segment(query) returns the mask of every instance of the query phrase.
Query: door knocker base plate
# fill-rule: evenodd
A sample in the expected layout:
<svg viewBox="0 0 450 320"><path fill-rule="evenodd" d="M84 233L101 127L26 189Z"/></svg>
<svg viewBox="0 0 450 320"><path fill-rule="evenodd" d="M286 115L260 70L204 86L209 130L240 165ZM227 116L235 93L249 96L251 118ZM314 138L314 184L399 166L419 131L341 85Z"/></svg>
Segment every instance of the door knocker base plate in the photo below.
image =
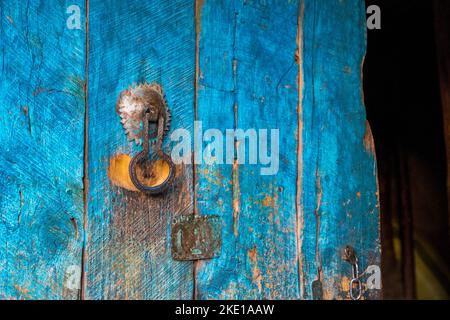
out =
<svg viewBox="0 0 450 320"><path fill-rule="evenodd" d="M211 259L219 256L221 249L221 220L219 216L180 216L173 219L171 227L171 234L172 256L174 260L187 261Z"/></svg>

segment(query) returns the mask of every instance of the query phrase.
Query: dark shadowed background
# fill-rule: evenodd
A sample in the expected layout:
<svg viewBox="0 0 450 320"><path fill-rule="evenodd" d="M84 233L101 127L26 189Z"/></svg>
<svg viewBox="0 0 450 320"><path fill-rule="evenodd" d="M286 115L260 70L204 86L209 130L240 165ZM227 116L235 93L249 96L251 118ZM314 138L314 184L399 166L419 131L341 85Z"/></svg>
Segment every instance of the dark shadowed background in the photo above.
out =
<svg viewBox="0 0 450 320"><path fill-rule="evenodd" d="M369 121L372 127L377 151L382 217L382 254L384 299L448 299L450 295L450 278L449 265L450 259L449 238L448 147L450 142L449 77L449 57L450 1L446 0L367 0L367 5L376 4L381 8L381 30L368 30L368 49L364 69L365 100Z"/></svg>

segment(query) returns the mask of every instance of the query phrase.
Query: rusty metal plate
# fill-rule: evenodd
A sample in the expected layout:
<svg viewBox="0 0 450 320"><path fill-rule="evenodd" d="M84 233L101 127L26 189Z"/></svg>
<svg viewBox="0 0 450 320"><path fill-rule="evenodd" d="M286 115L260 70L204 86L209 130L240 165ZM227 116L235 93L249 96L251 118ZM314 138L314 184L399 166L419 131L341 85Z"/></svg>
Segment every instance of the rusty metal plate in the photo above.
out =
<svg viewBox="0 0 450 320"><path fill-rule="evenodd" d="M221 247L221 221L219 216L194 216L180 216L173 219L171 230L172 256L174 260L186 261L197 260L211 259L220 255Z"/></svg>

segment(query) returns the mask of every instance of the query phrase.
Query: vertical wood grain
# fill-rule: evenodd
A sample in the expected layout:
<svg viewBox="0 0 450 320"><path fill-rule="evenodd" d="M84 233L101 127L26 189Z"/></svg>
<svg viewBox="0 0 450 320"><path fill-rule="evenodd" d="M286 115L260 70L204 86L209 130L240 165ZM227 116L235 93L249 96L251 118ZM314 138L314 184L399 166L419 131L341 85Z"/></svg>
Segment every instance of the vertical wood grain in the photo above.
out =
<svg viewBox="0 0 450 320"><path fill-rule="evenodd" d="M348 245L354 247L358 256L361 274L371 265L380 266L379 209L376 162L374 146L369 124L367 123L363 99L361 70L366 47L366 26L364 1L356 0L304 0L303 40L302 59L304 74L304 85L302 107L303 136L302 157L303 164L301 205L303 212L302 253L303 276L305 283L303 297L307 299L349 299L348 286L351 276L350 264L342 260L342 250ZM365 290L364 298L380 298L381 290ZM369 273L364 273L361 279L365 287Z"/></svg>
<svg viewBox="0 0 450 320"><path fill-rule="evenodd" d="M192 214L192 167L178 167L174 187L161 196L152 197L114 187L108 179L107 170L111 157L120 153L135 155L139 149L127 142L119 117L115 112L116 102L120 92L135 82L156 82L162 85L173 117L172 128L192 129L194 114L195 35L194 26L194 2L184 1L106 1L90 0L89 102L89 185L87 227L88 233L85 266L86 280L85 299L191 299L193 294L192 262L174 262L171 257L169 228L171 217L181 214Z"/></svg>
<svg viewBox="0 0 450 320"><path fill-rule="evenodd" d="M370 264L380 266L379 215L375 157L370 127L366 124L361 85L361 67L365 51L365 13L363 0L220 1L187 1L89 1L89 51L86 57L86 29L68 31L64 14L68 5L77 4L85 12L84 1L72 1L57 8L42 1L25 4L7 0L0 4L1 40L0 129L0 172L4 178L0 185L0 298L78 298L81 268L83 263L83 298L90 299L321 299L348 298L348 285L351 269L341 256L344 247L349 244L357 250L362 273ZM262 176L259 171L264 166L237 162L221 165L178 166L174 186L161 196L150 197L113 186L106 174L111 158L122 153L133 155L140 150L128 142L115 109L119 93L135 82L161 83L173 116L172 129L182 128L192 132L194 120L202 121L203 129L272 129L280 129L280 168L275 176ZM223 222L223 246L220 258L194 263L173 261L170 252L170 220L176 215L193 213L194 194L197 215L218 214ZM88 57L88 112L85 124L85 69ZM85 186L87 215L83 216L83 161L87 167ZM363 298L380 298L380 290L366 290ZM83 159L84 128L87 124L87 158ZM84 242L85 250L83 262L80 254ZM369 275L363 274L364 285Z"/></svg>
<svg viewBox="0 0 450 320"><path fill-rule="evenodd" d="M351 276L351 266L341 258L346 244L356 248L362 273L369 266L380 266L379 214L375 156L371 132L365 117L361 79L361 68L366 47L365 28L365 9L363 1L324 1L307 0L299 2L261 1L205 2L201 8L199 54L198 119L203 121L204 128L268 128L280 128L280 170L276 176L259 176L259 166L236 163L232 166L197 166L197 205L199 214L220 214L223 220L223 250L220 258L199 263L197 273L197 298L251 299L260 298L348 299L348 286ZM366 282L371 273L363 273L364 298L380 298L380 290L367 288ZM295 62L298 35L299 46L297 56L299 67Z"/></svg>
<svg viewBox="0 0 450 320"><path fill-rule="evenodd" d="M79 297L81 265L81 253L84 234L83 229L83 132L85 107L84 98L85 34L84 25L81 29L69 30L65 24L69 15L65 12L70 5L77 5L84 12L84 1L77 0L53 2L45 1L24 1L2 0L0 6L0 175L0 299L75 299Z"/></svg>
<svg viewBox="0 0 450 320"><path fill-rule="evenodd" d="M199 263L197 277L197 298L202 299L295 299L299 297L298 262L296 248L296 218L297 140L298 68L296 62L299 2L295 1L206 1L201 8L200 28L198 106L198 120L203 121L203 129L218 128L224 135L226 129L269 129L280 129L280 167L277 174L268 176L260 175L260 169L265 166L248 164L249 152L246 152L247 163L240 163L236 160L232 165L197 165L197 204L199 215L219 214L223 221L223 249L219 258ZM240 140L235 145L247 143L248 151L248 141Z"/></svg>

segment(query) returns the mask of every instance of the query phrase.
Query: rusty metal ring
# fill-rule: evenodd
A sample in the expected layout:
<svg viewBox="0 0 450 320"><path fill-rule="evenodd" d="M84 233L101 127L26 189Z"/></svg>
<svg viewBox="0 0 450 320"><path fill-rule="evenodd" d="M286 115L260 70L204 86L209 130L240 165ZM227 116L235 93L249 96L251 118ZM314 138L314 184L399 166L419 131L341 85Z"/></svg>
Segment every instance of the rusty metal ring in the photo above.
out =
<svg viewBox="0 0 450 320"><path fill-rule="evenodd" d="M148 160L148 156L147 151L143 150L134 157L131 161L129 167L129 172L131 180L134 185L139 191L152 195L156 195L161 193L165 191L172 183L175 173L175 166L173 162L170 157L166 154L162 152L158 154L161 160L165 161L169 166L169 172L168 176L161 184L154 186L147 186L143 184L139 180L137 176L136 170L137 166L140 162L144 160Z"/></svg>

